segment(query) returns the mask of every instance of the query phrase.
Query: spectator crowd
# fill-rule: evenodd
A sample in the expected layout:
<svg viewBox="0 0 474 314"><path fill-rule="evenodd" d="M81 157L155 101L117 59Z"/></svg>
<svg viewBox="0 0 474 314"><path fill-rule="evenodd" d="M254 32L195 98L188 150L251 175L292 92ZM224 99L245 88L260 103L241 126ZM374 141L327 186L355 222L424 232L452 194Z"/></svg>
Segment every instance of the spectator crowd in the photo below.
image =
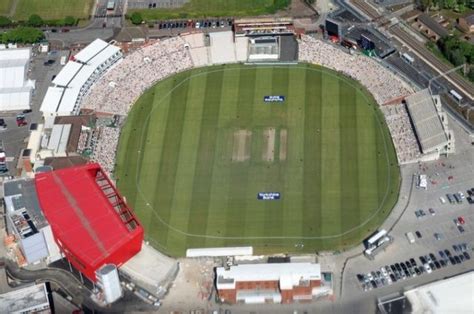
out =
<svg viewBox="0 0 474 314"><path fill-rule="evenodd" d="M156 82L176 73L192 68L193 64L188 50L185 46L185 42L182 38L178 36L142 47L127 56L98 81L84 100L81 107L84 109L90 109L100 113L106 113L122 115L126 115L132 105L142 93Z"/></svg>
<svg viewBox="0 0 474 314"><path fill-rule="evenodd" d="M358 81L367 88L374 97L378 104L382 105L397 99L407 96L413 92L404 82L393 73L371 58L358 54L351 55L327 43L309 36L303 35L299 45L299 60L324 66L344 74Z"/></svg>
<svg viewBox="0 0 474 314"><path fill-rule="evenodd" d="M299 45L299 60L324 66L344 74L358 81L368 89L382 109L396 149L398 161L402 164L416 161L421 155L414 131L411 126L407 110L401 102L401 99L411 94L413 91L409 86L389 70L373 59L359 54L349 54L329 44L317 39L303 35Z"/></svg>
<svg viewBox="0 0 474 314"><path fill-rule="evenodd" d="M416 139L415 134L410 122L409 116L404 104L399 104L393 105L380 106L390 131L393 142L397 153L397 157L400 164L403 164L417 161L421 156L421 154L418 143Z"/></svg>
<svg viewBox="0 0 474 314"><path fill-rule="evenodd" d="M182 37L178 36L169 39L156 41L128 54L111 69L100 78L82 102L81 108L92 110L96 112L126 116L131 107L144 91L160 80L194 67L194 63L191 56L189 45ZM329 44L317 39L303 35L299 44L299 60L310 63L321 65L337 71L358 81L368 89L380 105L395 102L413 92L409 86L389 70L371 58L358 54L351 55ZM381 106L396 147L399 162L404 163L416 160L420 155L414 132L411 128L407 111L398 101L398 105ZM98 161L109 174L113 171L116 151L120 133L120 128L106 127L100 127L100 133L92 155L92 160Z"/></svg>

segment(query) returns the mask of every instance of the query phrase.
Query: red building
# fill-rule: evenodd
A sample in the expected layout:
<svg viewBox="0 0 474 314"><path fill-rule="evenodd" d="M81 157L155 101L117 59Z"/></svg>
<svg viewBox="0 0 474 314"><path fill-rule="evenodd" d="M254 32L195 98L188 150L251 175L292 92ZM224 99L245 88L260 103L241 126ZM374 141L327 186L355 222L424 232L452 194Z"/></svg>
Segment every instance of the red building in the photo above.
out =
<svg viewBox="0 0 474 314"><path fill-rule="evenodd" d="M310 301L316 293L321 284L321 278L320 265L312 263L271 263L267 264L244 264L230 267L228 270L223 267L216 268L216 287L218 295L222 302L237 303L289 303L297 301Z"/></svg>
<svg viewBox="0 0 474 314"><path fill-rule="evenodd" d="M96 282L95 271L105 264L113 264L119 267L140 251L143 239L143 228L131 210L125 203L109 179L98 164L88 164L46 173L37 174L35 181L39 202L46 218L51 226L55 241L71 264L88 278Z"/></svg>

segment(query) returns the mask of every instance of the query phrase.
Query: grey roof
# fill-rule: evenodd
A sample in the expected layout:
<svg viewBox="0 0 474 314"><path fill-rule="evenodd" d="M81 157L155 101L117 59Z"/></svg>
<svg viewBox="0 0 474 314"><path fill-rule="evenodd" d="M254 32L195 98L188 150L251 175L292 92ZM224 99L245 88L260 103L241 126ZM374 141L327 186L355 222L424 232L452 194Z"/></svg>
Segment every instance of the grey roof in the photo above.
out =
<svg viewBox="0 0 474 314"><path fill-rule="evenodd" d="M30 217L34 220L36 228L41 229L48 224L43 214L38 201L35 183L33 179L17 179L4 182L4 197L6 198L10 197L15 211L25 208L27 211ZM11 198L11 197L17 195L18 197Z"/></svg>
<svg viewBox="0 0 474 314"><path fill-rule="evenodd" d="M423 24L441 37L449 36L449 32L437 22L430 16L425 13L421 13L418 18Z"/></svg>
<svg viewBox="0 0 474 314"><path fill-rule="evenodd" d="M0 295L0 313L30 313L43 311L50 308L46 287L45 288L45 284L39 284L37 285L29 286Z"/></svg>
<svg viewBox="0 0 474 314"><path fill-rule="evenodd" d="M427 153L443 146L448 143L448 138L444 129L432 97L427 89L425 89L409 96L406 99L407 107L413 122L423 153Z"/></svg>

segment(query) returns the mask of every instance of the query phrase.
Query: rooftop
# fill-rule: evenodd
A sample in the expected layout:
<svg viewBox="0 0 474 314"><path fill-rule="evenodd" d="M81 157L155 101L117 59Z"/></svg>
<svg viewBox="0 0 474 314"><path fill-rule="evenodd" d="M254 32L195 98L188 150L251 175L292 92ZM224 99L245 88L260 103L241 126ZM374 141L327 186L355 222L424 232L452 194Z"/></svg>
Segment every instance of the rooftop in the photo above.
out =
<svg viewBox="0 0 474 314"><path fill-rule="evenodd" d="M432 18L432 17L425 13L423 13L418 16L419 21L420 21L427 27L437 34L441 37L449 36L449 32L442 26Z"/></svg>
<svg viewBox="0 0 474 314"><path fill-rule="evenodd" d="M79 166L38 174L35 179L39 200L45 216L50 224L56 239L60 240L62 246L67 248L79 260L91 267L99 267L112 256L116 260L110 261L119 265L125 261L124 255L128 258L136 253L136 248L129 247L128 244L143 235L143 230L133 214L122 200L109 180L105 175L98 164L88 164L83 166ZM126 250L127 254L116 255L118 250ZM89 276L95 276L91 272Z"/></svg>
<svg viewBox="0 0 474 314"><path fill-rule="evenodd" d="M43 214L38 201L34 180L30 179L16 179L14 180L4 181L4 200L6 205L7 213L10 215L19 215L19 213L26 210L27 213L31 221L33 222L36 229L40 229L49 224L47 223Z"/></svg>
<svg viewBox="0 0 474 314"><path fill-rule="evenodd" d="M50 307L46 288L45 284L39 284L37 285L29 286L0 295L0 313L33 313L40 312L49 308Z"/></svg>
<svg viewBox="0 0 474 314"><path fill-rule="evenodd" d="M436 314L469 312L472 313L474 309L474 273L472 270L471 272L443 280L437 281L405 292L405 295L411 303L412 311L414 313L429 313Z"/></svg>
<svg viewBox="0 0 474 314"><path fill-rule="evenodd" d="M232 266L227 270L223 267L219 267L216 269L217 281L217 289L227 289L235 287L235 282L248 281L278 281L282 280L285 287L290 288L291 285L295 286L300 284L301 280L321 280L320 264L310 263L268 263L264 264L245 264Z"/></svg>
<svg viewBox="0 0 474 314"><path fill-rule="evenodd" d="M407 107L413 122L423 153L427 153L448 143L448 139L444 129L434 102L427 88L409 96L406 99Z"/></svg>

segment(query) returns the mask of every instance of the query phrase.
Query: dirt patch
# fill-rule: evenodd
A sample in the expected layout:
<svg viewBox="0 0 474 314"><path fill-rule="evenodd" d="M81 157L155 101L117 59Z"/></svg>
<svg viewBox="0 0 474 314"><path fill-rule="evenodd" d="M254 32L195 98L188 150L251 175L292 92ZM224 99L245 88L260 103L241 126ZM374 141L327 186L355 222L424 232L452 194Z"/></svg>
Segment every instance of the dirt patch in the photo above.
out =
<svg viewBox="0 0 474 314"><path fill-rule="evenodd" d="M287 157L287 133L288 133L286 129L282 129L281 131L280 129L280 148L279 157L280 161L285 161Z"/></svg>
<svg viewBox="0 0 474 314"><path fill-rule="evenodd" d="M239 130L234 132L233 141L232 161L239 162L247 161L250 157L251 137L251 131L247 130Z"/></svg>
<svg viewBox="0 0 474 314"><path fill-rule="evenodd" d="M275 128L268 128L264 130L263 135L263 143L262 158L264 161L268 161L272 162L274 159L275 139L276 132Z"/></svg>

